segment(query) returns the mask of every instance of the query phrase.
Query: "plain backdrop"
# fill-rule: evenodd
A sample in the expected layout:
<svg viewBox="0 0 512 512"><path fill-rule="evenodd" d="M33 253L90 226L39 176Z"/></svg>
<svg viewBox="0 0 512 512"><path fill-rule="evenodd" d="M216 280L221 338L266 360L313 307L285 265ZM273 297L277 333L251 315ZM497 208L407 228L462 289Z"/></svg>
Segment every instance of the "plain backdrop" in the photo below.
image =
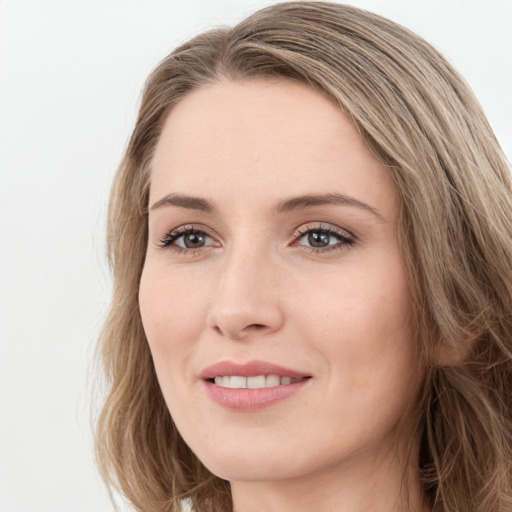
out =
<svg viewBox="0 0 512 512"><path fill-rule="evenodd" d="M209 27L237 22L251 12L273 2L245 0L0 0L0 512L109 512L113 510L93 464L89 393L95 381L91 366L94 344L109 301L110 280L104 257L104 228L110 183L134 123L142 86L148 73L176 44ZM380 13L416 31L441 50L469 82L481 102L509 159L512 155L512 0L353 0L348 3Z"/></svg>

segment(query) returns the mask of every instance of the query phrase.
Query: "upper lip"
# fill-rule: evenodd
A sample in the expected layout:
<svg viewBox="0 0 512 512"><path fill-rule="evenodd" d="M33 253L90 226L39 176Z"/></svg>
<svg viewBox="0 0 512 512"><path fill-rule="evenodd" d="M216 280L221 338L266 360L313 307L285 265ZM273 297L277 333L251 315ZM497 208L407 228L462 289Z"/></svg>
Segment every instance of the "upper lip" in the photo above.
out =
<svg viewBox="0 0 512 512"><path fill-rule="evenodd" d="M212 379L218 376L236 376L251 377L263 375L276 375L282 377L290 377L294 379L299 379L309 377L312 375L278 365L265 361L255 360L242 363L238 363L230 361L221 361L207 367L200 373L199 377L204 380Z"/></svg>

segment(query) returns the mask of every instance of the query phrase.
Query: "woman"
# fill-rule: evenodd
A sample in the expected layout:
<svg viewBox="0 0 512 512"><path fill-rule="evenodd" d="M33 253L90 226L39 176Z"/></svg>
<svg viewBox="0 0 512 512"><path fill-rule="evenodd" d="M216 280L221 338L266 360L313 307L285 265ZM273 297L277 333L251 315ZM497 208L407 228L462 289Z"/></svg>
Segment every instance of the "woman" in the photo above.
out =
<svg viewBox="0 0 512 512"><path fill-rule="evenodd" d="M110 390L98 424L97 449L105 481L118 487L139 511L178 511L186 498L196 511L312 510L447 511L503 512L512 508L512 364L512 187L507 162L475 98L463 80L431 46L407 30L376 15L347 6L318 2L291 2L263 9L233 28L208 31L176 49L149 77L134 132L113 186L109 218L109 243L114 275L114 298L100 343Z"/></svg>

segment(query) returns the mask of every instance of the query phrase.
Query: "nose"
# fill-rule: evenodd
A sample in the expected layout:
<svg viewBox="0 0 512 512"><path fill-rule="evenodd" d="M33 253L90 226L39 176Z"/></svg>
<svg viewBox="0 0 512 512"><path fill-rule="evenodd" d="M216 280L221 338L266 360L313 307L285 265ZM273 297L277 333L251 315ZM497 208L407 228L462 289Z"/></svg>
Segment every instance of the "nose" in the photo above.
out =
<svg viewBox="0 0 512 512"><path fill-rule="evenodd" d="M207 319L207 326L213 329L220 335L233 340L243 340L253 335L264 336L278 331L284 323L284 317L280 302L278 282L278 269L266 258L260 254L253 253L249 250L242 254L232 254L223 262L218 281L217 289Z"/></svg>

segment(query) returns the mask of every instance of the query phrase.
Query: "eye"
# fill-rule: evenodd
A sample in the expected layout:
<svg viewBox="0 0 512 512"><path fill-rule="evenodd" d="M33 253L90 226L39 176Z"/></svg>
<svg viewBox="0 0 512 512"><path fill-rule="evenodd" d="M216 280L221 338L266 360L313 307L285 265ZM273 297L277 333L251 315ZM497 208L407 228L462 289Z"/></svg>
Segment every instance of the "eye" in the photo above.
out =
<svg viewBox="0 0 512 512"><path fill-rule="evenodd" d="M158 245L162 248L171 248L180 252L189 250L200 249L214 245L215 245L215 240L204 231L193 227L184 226L179 228L175 229L170 232L162 239Z"/></svg>
<svg viewBox="0 0 512 512"><path fill-rule="evenodd" d="M183 234L177 237L174 242L177 246L187 248L196 248L203 247L207 245L209 240L211 240L209 236L202 232L198 231L193 231Z"/></svg>
<svg viewBox="0 0 512 512"><path fill-rule="evenodd" d="M341 230L335 229L331 227L323 226L319 225L314 227L306 226L298 230L299 234L293 245L301 246L310 250L313 252L326 252L335 249L345 249L349 246L355 243L354 238L346 232Z"/></svg>

